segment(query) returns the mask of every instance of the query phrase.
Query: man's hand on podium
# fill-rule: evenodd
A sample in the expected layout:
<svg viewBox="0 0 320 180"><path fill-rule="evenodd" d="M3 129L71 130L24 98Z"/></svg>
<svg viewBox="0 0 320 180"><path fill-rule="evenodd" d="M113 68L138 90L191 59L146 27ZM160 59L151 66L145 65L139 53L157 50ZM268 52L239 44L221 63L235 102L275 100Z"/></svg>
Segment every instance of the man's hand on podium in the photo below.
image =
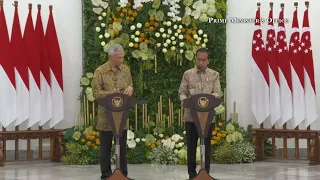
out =
<svg viewBox="0 0 320 180"><path fill-rule="evenodd" d="M133 92L133 88L130 86L129 86L124 90L123 94L125 94L129 96L132 96Z"/></svg>

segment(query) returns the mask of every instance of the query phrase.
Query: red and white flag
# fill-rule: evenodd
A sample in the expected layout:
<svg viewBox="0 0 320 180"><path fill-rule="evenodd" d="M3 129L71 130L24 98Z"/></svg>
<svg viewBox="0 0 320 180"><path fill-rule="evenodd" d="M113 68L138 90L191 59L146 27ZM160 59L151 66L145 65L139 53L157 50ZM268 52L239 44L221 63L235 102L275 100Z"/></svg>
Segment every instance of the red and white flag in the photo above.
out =
<svg viewBox="0 0 320 180"><path fill-rule="evenodd" d="M22 38L19 18L17 5L15 5L15 8L13 24L11 38L11 45L12 51L13 61L15 65L16 90L17 92L17 110L18 116L16 121L15 122L15 126L19 125L25 121L29 118L29 86L28 67L26 58L25 53L24 46Z"/></svg>
<svg viewBox="0 0 320 180"><path fill-rule="evenodd" d="M282 9L279 15L279 20L283 20L278 23L277 42L277 51L279 70L280 91L281 103L281 117L279 121L277 121L278 126L282 126L293 117L292 104L292 86L291 65L289 59L289 54L288 50L286 32L284 22L284 10Z"/></svg>
<svg viewBox="0 0 320 180"><path fill-rule="evenodd" d="M303 61L301 52L302 48L300 46L300 37L298 19L297 14L297 10L295 10L293 16L292 28L293 32L291 36L289 48L289 59L291 63L292 75L292 80L293 102L293 116L292 123L294 128L296 128L299 124L305 120L305 109L304 82L304 74Z"/></svg>
<svg viewBox="0 0 320 180"><path fill-rule="evenodd" d="M35 30L36 40L36 44L40 57L40 64L41 68L40 75L41 97L41 108L40 121L39 125L42 126L52 118L52 100L51 98L52 96L50 84L51 80L50 79L50 63L48 57L45 39L44 37L44 33L41 15L41 6L38 6L38 11L36 25Z"/></svg>
<svg viewBox="0 0 320 180"><path fill-rule="evenodd" d="M53 15L52 10L52 6L50 6L50 11L48 23L45 36L46 44L47 47L51 70L51 80L52 102L52 118L49 125L50 127L51 128L64 119L64 107L63 88L63 84L62 63L62 59L59 44L55 27Z"/></svg>
<svg viewBox="0 0 320 180"><path fill-rule="evenodd" d="M29 76L30 98L30 116L28 122L28 127L30 127L34 125L35 124L40 122L41 103L40 84L40 59L36 44L35 38L35 34L32 17L32 9L30 5L29 8L29 13L28 15L23 38L29 70Z"/></svg>
<svg viewBox="0 0 320 180"><path fill-rule="evenodd" d="M16 98L15 79L14 65L12 61L11 53L11 49L10 45L8 32L5 15L4 13L3 4L0 4L0 51L1 49L0 58L0 90L2 94L0 101L0 124L5 128L16 120L17 116Z"/></svg>
<svg viewBox="0 0 320 180"><path fill-rule="evenodd" d="M304 13L303 24L301 40L301 50L303 59L304 67L304 80L305 100L306 114L305 125L308 126L318 118L317 108L316 95L315 81L314 72L314 68L313 57L312 48L310 31L308 15L308 9L306 9Z"/></svg>
<svg viewBox="0 0 320 180"><path fill-rule="evenodd" d="M278 64L276 46L276 36L273 21L268 22L268 28L266 40L266 49L267 59L269 66L269 72L270 92L270 112L271 116L270 117L272 126L280 119L281 115L280 94L280 89ZM273 11L272 8L269 12L269 18L273 20Z"/></svg>
<svg viewBox="0 0 320 180"><path fill-rule="evenodd" d="M262 37L262 34L260 18L260 7L256 12L255 30L253 34L252 45L252 65L251 69L252 85L252 110L255 117L259 124L260 124L270 115L269 82L268 63L267 63L265 47Z"/></svg>

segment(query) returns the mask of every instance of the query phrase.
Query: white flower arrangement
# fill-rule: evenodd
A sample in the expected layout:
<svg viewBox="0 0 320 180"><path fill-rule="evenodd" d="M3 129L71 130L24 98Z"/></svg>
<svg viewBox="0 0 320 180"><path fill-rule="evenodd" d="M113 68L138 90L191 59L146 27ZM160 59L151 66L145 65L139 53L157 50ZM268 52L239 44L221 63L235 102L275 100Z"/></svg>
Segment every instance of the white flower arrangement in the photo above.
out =
<svg viewBox="0 0 320 180"><path fill-rule="evenodd" d="M90 87L92 79L94 75L92 74L94 73L86 73L86 75L81 78L80 81L80 85L84 87L85 91L84 92L86 96L89 101L93 102L96 99L93 96L93 92L91 86Z"/></svg>
<svg viewBox="0 0 320 180"><path fill-rule="evenodd" d="M180 7L179 2L181 1L179 0L165 0L161 3L164 5L169 6L169 10L171 11L166 14L170 17L171 17L174 22L176 21L178 17L177 17L180 13L180 11L178 10Z"/></svg>
<svg viewBox="0 0 320 180"><path fill-rule="evenodd" d="M103 10L108 8L109 7L108 0L91 0L92 4L96 7L94 9L93 7L93 11L97 14L100 15L103 11Z"/></svg>

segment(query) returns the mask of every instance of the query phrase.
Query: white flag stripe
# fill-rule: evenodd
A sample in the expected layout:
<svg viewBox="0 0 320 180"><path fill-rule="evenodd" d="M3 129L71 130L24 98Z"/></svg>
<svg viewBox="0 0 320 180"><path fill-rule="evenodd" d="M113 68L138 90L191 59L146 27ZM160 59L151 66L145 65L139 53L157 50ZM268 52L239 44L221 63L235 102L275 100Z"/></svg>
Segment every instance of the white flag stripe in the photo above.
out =
<svg viewBox="0 0 320 180"><path fill-rule="evenodd" d="M4 93L5 94L1 96L0 105L0 124L5 128L15 121L17 117L16 100L16 91L5 71L1 65L0 66L0 89L2 93Z"/></svg>
<svg viewBox="0 0 320 180"><path fill-rule="evenodd" d="M252 110L259 124L260 124L270 115L269 100L269 87L265 80L265 79L262 73L257 65L253 59L252 60L252 67L251 71L252 75L251 74L252 82L252 96L253 102L261 102L259 103L253 103L252 106Z"/></svg>
<svg viewBox="0 0 320 180"><path fill-rule="evenodd" d="M292 80L293 98L293 117L292 121L291 121L294 128L296 128L300 123L304 121L305 117L305 108L304 93L304 89L301 84L298 76L294 68L291 65L292 76Z"/></svg>
<svg viewBox="0 0 320 180"><path fill-rule="evenodd" d="M29 101L30 97L29 96L29 91L23 81L19 73L15 67L16 90L17 94L17 119L15 122L15 126L19 125L25 121L28 120L30 114L29 111L29 106L30 108Z"/></svg>
<svg viewBox="0 0 320 180"><path fill-rule="evenodd" d="M30 98L30 116L28 122L28 128L40 122L40 118L41 100L40 89L39 89L31 72L29 68L29 80Z"/></svg>
<svg viewBox="0 0 320 180"><path fill-rule="evenodd" d="M52 105L53 109L52 114L52 118L50 121L50 125L49 123L50 128L54 127L55 125L64 119L64 103L63 92L60 87L56 78L53 73L51 69L50 68L51 82L52 100Z"/></svg>
<svg viewBox="0 0 320 180"><path fill-rule="evenodd" d="M40 75L41 81L41 108L40 121L39 125L42 126L52 118L52 96L51 89L48 83L42 73L42 71Z"/></svg>
<svg viewBox="0 0 320 180"><path fill-rule="evenodd" d="M282 126L293 117L292 106L292 94L290 89L288 85L287 86L287 81L283 73L279 67L279 78L281 86L280 90L281 96L280 95L281 101L281 106L283 110L281 116L280 120L277 121L278 126Z"/></svg>

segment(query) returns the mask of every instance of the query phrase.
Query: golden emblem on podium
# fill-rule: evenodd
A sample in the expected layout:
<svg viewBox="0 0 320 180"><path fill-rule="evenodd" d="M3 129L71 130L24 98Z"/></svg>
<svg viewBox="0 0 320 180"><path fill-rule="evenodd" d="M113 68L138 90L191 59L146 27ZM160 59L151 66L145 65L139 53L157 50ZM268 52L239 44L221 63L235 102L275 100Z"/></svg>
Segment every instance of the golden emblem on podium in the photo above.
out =
<svg viewBox="0 0 320 180"><path fill-rule="evenodd" d="M202 108L206 108L208 106L209 102L209 100L205 97L200 97L198 100L198 105Z"/></svg>
<svg viewBox="0 0 320 180"><path fill-rule="evenodd" d="M117 96L118 97L114 97L112 100L112 104L114 107L118 107L117 108L122 106L123 100L122 98Z"/></svg>

